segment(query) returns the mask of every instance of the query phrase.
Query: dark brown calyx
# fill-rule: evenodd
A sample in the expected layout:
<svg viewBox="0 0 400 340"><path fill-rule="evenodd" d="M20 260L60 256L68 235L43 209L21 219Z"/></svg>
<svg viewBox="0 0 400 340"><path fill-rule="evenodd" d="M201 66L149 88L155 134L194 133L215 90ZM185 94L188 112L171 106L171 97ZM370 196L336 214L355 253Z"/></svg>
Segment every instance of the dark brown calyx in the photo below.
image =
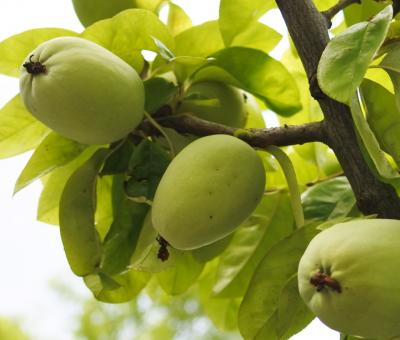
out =
<svg viewBox="0 0 400 340"><path fill-rule="evenodd" d="M170 254L169 253L168 249L169 243L164 238L159 235L156 239L159 244L160 247L158 251L157 257L163 262L167 260L168 260Z"/></svg>
<svg viewBox="0 0 400 340"><path fill-rule="evenodd" d="M35 55L31 55L29 58L29 61L28 61L23 64L23 66L27 71L29 73L33 75L36 75L47 72L46 71L46 66L40 62L38 61L33 61L32 58Z"/></svg>
<svg viewBox="0 0 400 340"><path fill-rule="evenodd" d="M310 282L311 284L315 286L318 292L322 291L325 287L328 287L334 291L335 291L341 294L342 290L340 283L334 279L329 276L329 275L322 272L318 272L311 277Z"/></svg>

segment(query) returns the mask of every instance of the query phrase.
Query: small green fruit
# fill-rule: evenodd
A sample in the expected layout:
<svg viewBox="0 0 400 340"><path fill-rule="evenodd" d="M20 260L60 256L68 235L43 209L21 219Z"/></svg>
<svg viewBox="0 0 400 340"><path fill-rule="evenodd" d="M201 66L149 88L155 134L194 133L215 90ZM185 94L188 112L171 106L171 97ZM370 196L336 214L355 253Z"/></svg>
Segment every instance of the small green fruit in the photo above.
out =
<svg viewBox="0 0 400 340"><path fill-rule="evenodd" d="M82 25L86 27L100 20L112 17L122 11L131 8L135 8L135 0L73 0L73 5L76 13Z"/></svg>
<svg viewBox="0 0 400 340"><path fill-rule="evenodd" d="M134 129L142 121L144 110L144 87L140 78L134 69L121 59L104 48L94 43L84 39L72 37L62 37L50 40L40 45L28 56L20 77L20 90L24 104L31 113L40 121L64 137L88 144L107 144L122 138Z"/></svg>
<svg viewBox="0 0 400 340"><path fill-rule="evenodd" d="M228 135L214 135L201 138L195 141L182 150L170 164L161 180L156 192L152 208L152 219L154 228L175 248L184 250L198 248L219 240L233 231L248 217L258 204L263 194L265 186L265 173L262 162L255 150L239 139Z"/></svg>
<svg viewBox="0 0 400 340"><path fill-rule="evenodd" d="M186 96L178 110L178 112L189 112L193 113L199 118L229 126L241 128L245 126L247 116L243 94L239 90L220 82L205 81L191 85L187 91Z"/></svg>
<svg viewBox="0 0 400 340"><path fill-rule="evenodd" d="M399 270L400 266L400 220L371 219L369 220L357 220L338 224L320 233L311 241L299 263L298 278L300 294L313 313L326 325L345 334L350 335L376 339L391 339L400 335L400 324L399 320L400 298Z"/></svg>

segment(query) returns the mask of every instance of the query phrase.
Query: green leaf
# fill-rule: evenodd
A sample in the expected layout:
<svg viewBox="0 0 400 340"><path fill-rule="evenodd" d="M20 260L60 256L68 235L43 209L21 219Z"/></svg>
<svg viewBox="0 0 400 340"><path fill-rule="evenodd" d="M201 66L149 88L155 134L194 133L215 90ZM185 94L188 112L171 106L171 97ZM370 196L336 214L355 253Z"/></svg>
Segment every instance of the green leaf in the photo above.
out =
<svg viewBox="0 0 400 340"><path fill-rule="evenodd" d="M280 296L277 312L277 325L276 323L277 334L280 339L288 339L306 327L315 317L303 301L299 293L298 286L297 273L288 280Z"/></svg>
<svg viewBox="0 0 400 340"><path fill-rule="evenodd" d="M90 158L98 146L93 146L88 148L79 156L74 160L69 163L54 170L46 176L41 178L44 186L40 196L37 215L38 220L45 223L57 225L59 224L59 204L62 192L67 181L76 170L86 161Z"/></svg>
<svg viewBox="0 0 400 340"><path fill-rule="evenodd" d="M103 258L101 266L101 270L107 274L114 275L126 270L130 263L130 259L135 249L144 220L145 217L149 209L148 205L134 202L124 199L122 203L114 207L116 214L110 229L103 243Z"/></svg>
<svg viewBox="0 0 400 340"><path fill-rule="evenodd" d="M368 67L384 40L392 18L392 6L387 6L384 10L368 22L363 22L350 27L331 40L322 55L318 67L318 82L323 92L332 98L348 105L356 90L361 83Z"/></svg>
<svg viewBox="0 0 400 340"><path fill-rule="evenodd" d="M135 0L137 7L149 10L150 11L156 12L164 0Z"/></svg>
<svg viewBox="0 0 400 340"><path fill-rule="evenodd" d="M111 152L106 159L103 167L101 171L101 175L111 175L123 173L128 170L129 162L133 152L134 148L133 144L128 137L123 143L118 145L109 152Z"/></svg>
<svg viewBox="0 0 400 340"><path fill-rule="evenodd" d="M95 219L96 229L98 232L101 240L103 241L105 237L108 232L113 221L112 193L113 176L101 176L99 175L97 179L96 192L96 206Z"/></svg>
<svg viewBox="0 0 400 340"><path fill-rule="evenodd" d="M389 71L393 71L397 73L400 73L400 61L399 63L400 53L399 44L395 44L390 46L390 48L388 52L379 64L375 66L380 67L388 71L389 75L390 75Z"/></svg>
<svg viewBox="0 0 400 340"><path fill-rule="evenodd" d="M212 56L213 60L207 65L203 67L195 74L194 78L196 81L205 80L213 80L225 82L243 89L262 99L267 106L278 114L285 116L290 116L297 112L301 109L300 96L295 80L281 63L262 51L243 47L230 47L218 52Z"/></svg>
<svg viewBox="0 0 400 340"><path fill-rule="evenodd" d="M297 278L297 274L291 277L286 284L280 295L278 306L274 313L257 334L254 340L277 339L288 339L306 327L315 317L302 300L298 291Z"/></svg>
<svg viewBox="0 0 400 340"><path fill-rule="evenodd" d="M363 99L367 109L367 121L379 143L380 147L386 152L391 155L400 168L400 112L397 105L396 104L396 97L382 86L369 80L365 80L361 87Z"/></svg>
<svg viewBox="0 0 400 340"><path fill-rule="evenodd" d="M255 22L266 12L270 9L276 6L274 0L220 0L219 19L219 24L222 36L226 46L230 46L235 37L245 31L251 25Z"/></svg>
<svg viewBox="0 0 400 340"><path fill-rule="evenodd" d="M338 177L317 184L306 190L302 195L302 200L304 213L306 220L319 220L324 221L335 218L347 216L356 206L356 199L349 183L346 177Z"/></svg>
<svg viewBox="0 0 400 340"><path fill-rule="evenodd" d="M29 56L29 53L33 51L39 44L51 39L62 36L77 36L78 34L69 30L58 28L37 28L14 35L0 42L0 53L1 57L0 62L0 73L14 77L20 77L21 66Z"/></svg>
<svg viewBox="0 0 400 340"><path fill-rule="evenodd" d="M14 190L14 194L35 180L45 175L58 167L66 164L80 155L87 146L63 137L54 132L51 132L36 149L18 178Z"/></svg>
<svg viewBox="0 0 400 340"><path fill-rule="evenodd" d="M141 9L130 9L124 11L109 19L102 20L88 27L81 35L81 37L91 40L101 45L120 57L140 71L143 65L143 59L140 53L141 50L148 50L158 52L158 48L154 42L153 37L157 38L170 49L173 49L174 43L173 38L167 26L161 22L155 14L147 10Z"/></svg>
<svg viewBox="0 0 400 340"><path fill-rule="evenodd" d="M95 226L94 218L96 207L96 180L101 167L108 152L106 149L99 149L95 154L76 171L72 175L67 182L61 196L59 211L60 229L63 244L67 259L73 272L79 276L85 276L96 272L100 265L102 250L100 238Z"/></svg>
<svg viewBox="0 0 400 340"><path fill-rule="evenodd" d="M253 338L261 329L274 313L279 303L280 295L289 278L297 272L298 263L309 242L318 232L315 224L297 229L293 234L279 242L268 252L257 268L252 278L248 289L241 305L239 312L239 330L245 339Z"/></svg>
<svg viewBox="0 0 400 340"><path fill-rule="evenodd" d="M221 256L216 277L216 281L213 290L213 294L219 294L234 280L243 268L257 247L261 240L269 221L263 216L251 216L247 221L240 226L234 234L228 248L223 253Z"/></svg>
<svg viewBox="0 0 400 340"><path fill-rule="evenodd" d="M265 52L270 52L280 41L282 37L278 32L268 26L256 21L251 24L246 30L238 34L234 39L231 46L239 46L252 48L259 49Z"/></svg>
<svg viewBox="0 0 400 340"><path fill-rule="evenodd" d="M237 331L237 317L240 304L242 298L221 298L212 296L211 292L216 272L216 262L212 261L207 264L204 270L204 273L199 280L197 284L198 297L204 311L207 316L215 325L219 329L223 331Z"/></svg>
<svg viewBox="0 0 400 340"><path fill-rule="evenodd" d="M209 21L197 26L192 27L184 31L175 37L175 44L176 46L174 52L176 56L206 57L224 48L224 44L219 29L218 21Z"/></svg>
<svg viewBox="0 0 400 340"><path fill-rule="evenodd" d="M355 124L356 130L361 148L365 159L369 165L370 168L375 171L382 180L395 186L400 188L400 176L393 168L388 161L377 140L374 134L368 124L364 116L358 97L355 95L350 103L350 107L353 120Z"/></svg>
<svg viewBox="0 0 400 340"><path fill-rule="evenodd" d="M144 81L145 93L145 108L147 112L152 113L156 112L159 108L168 103L176 94L178 90L177 86L163 78L155 77Z"/></svg>
<svg viewBox="0 0 400 340"><path fill-rule="evenodd" d="M131 176L127 181L125 191L129 198L138 202L147 202L152 201L157 187L160 180L170 162L170 156L157 144L148 140L143 140L134 151L129 163L129 175Z"/></svg>
<svg viewBox="0 0 400 340"><path fill-rule="evenodd" d="M235 237L235 242L232 240L225 252L221 255L220 260L215 278L214 291L218 293L218 298L223 297L241 297L245 294L253 274L258 265L268 251L279 241L293 232L293 217L288 194L285 192L277 192L265 195L261 202L252 215L261 222L261 226L262 233L259 237L259 240L251 244L242 243L240 239ZM246 248L241 247L246 244Z"/></svg>
<svg viewBox="0 0 400 340"><path fill-rule="evenodd" d="M345 8L344 12L344 16L347 26L351 26L359 22L368 20L379 12L385 7L387 6L387 3L383 1L382 2L374 0L362 0L360 4L356 3ZM319 1L325 1L321 0Z"/></svg>
<svg viewBox="0 0 400 340"><path fill-rule="evenodd" d="M0 158L5 158L14 156L34 148L38 145L49 132L48 128L33 117L26 109L22 102L20 95L17 95L2 108L0 110Z"/></svg>
<svg viewBox="0 0 400 340"><path fill-rule="evenodd" d="M167 24L171 31L174 36L191 27L192 26L192 22L190 18L181 7L173 3L169 3L169 11L168 15Z"/></svg>
<svg viewBox="0 0 400 340"><path fill-rule="evenodd" d="M192 250L192 253L196 261L203 263L207 262L213 259L223 253L228 246L232 239L235 233L233 233L215 242L197 249Z"/></svg>
<svg viewBox="0 0 400 340"><path fill-rule="evenodd" d="M87 287L90 289L97 300L108 303L122 303L127 302L135 298L138 294L146 285L151 277L150 273L139 272L131 270L131 271L110 278L118 285L114 286L114 287L104 280L102 276L93 274L84 277L84 281Z"/></svg>
<svg viewBox="0 0 400 340"><path fill-rule="evenodd" d="M182 252L181 256L177 257L176 261L173 267L166 269L166 270L156 274L159 283L162 288L167 294L172 295L176 295L181 294L188 290L196 281L200 275L203 269L204 264L200 263L195 260L190 252Z"/></svg>

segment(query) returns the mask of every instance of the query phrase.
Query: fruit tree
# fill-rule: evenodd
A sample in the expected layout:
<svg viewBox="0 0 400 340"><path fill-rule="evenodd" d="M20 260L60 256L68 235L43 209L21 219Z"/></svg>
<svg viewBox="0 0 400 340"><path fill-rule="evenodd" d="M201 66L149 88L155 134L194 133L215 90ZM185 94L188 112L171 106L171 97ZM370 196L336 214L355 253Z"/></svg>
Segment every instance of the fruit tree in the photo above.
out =
<svg viewBox="0 0 400 340"><path fill-rule="evenodd" d="M184 10L171 0L138 0L112 1L72 0L72 4L84 28L79 33L61 28L37 28L20 33L0 42L0 73L20 79L20 92L0 110L0 157L6 158L31 150L32 155L15 184L15 193L38 179L44 184L38 207L38 220L58 226L69 266L99 301L115 304L134 300L142 290L161 291L171 296L191 293L218 329L239 332L244 339L288 339L306 327L315 317L342 334L342 338L392 339L400 337L400 286L396 274L400 249L400 32L400 0L219 0L219 19L195 26ZM283 37L261 17L272 10L281 12L292 42L279 60L269 55ZM266 116L274 118L280 125L272 128Z"/></svg>

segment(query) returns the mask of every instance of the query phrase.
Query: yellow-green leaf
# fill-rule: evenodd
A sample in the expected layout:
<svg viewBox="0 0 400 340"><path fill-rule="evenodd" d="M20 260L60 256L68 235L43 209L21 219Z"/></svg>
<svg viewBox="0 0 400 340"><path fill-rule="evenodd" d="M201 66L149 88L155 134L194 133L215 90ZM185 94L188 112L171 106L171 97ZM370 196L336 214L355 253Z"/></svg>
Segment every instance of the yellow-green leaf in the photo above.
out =
<svg viewBox="0 0 400 340"><path fill-rule="evenodd" d="M0 110L0 158L5 158L14 156L34 148L38 145L49 132L49 129L33 117L30 112L28 112L22 102L20 95L17 95L2 108Z"/></svg>

